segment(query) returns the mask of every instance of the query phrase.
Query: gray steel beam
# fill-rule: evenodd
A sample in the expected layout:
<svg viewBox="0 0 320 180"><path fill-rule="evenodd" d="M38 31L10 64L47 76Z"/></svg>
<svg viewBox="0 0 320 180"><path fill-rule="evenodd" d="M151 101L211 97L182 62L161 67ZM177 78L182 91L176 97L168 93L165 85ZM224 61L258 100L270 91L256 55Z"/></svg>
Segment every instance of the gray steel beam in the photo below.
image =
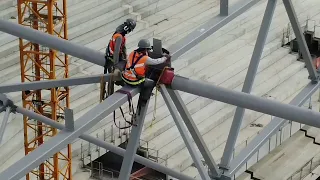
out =
<svg viewBox="0 0 320 180"><path fill-rule="evenodd" d="M19 179L23 177L27 173L43 162L51 157L55 153L62 149L71 143L81 135L92 127L127 101L127 94L115 93L113 95L109 96L106 100L99 104L82 116L75 122L74 131L63 130L57 135L53 137L48 141L33 151L29 155L17 162L17 164L11 167L4 171L0 175L0 179ZM122 89L129 92L134 96L139 92L137 88L133 89L124 87Z"/></svg>
<svg viewBox="0 0 320 180"><path fill-rule="evenodd" d="M103 74L99 75L93 75L82 77L78 77L65 79L57 80L48 80L33 82L16 83L12 84L8 84L0 85L0 93L5 93L23 91L29 90L48 89L58 87L64 87L71 86L88 84L95 83L100 83L102 79L105 82L109 80L110 75L108 74Z"/></svg>
<svg viewBox="0 0 320 180"><path fill-rule="evenodd" d="M277 4L277 0L268 0L268 1L264 15L258 35L254 49L248 69L242 90L242 92L247 93L251 92L254 81L260 61L268 34L273 17L275 9ZM239 133L245 111L245 108L237 107L231 127L228 136L223 155L221 160L220 167L223 169L229 169L229 164L233 155L233 150L235 146Z"/></svg>
<svg viewBox="0 0 320 180"><path fill-rule="evenodd" d="M166 88L162 83L160 86L160 91L167 106L179 131L181 136L184 141L189 152L198 170L202 180L210 180L210 178L204 166L201 161L200 157L195 148L191 139L188 134L187 130L185 128L181 118L177 112L177 109L176 109L172 100Z"/></svg>
<svg viewBox="0 0 320 180"><path fill-rule="evenodd" d="M145 106L141 107L140 112L136 118L136 121L132 123L137 124L137 126L133 126L131 132L128 143L126 148L126 152L123 159L122 165L120 171L119 179L130 179L132 168L134 161L134 156L136 153L137 149L139 145L140 137L142 132L146 114L148 109L149 101L148 101Z"/></svg>
<svg viewBox="0 0 320 180"><path fill-rule="evenodd" d="M165 174L167 174L173 177L178 179L189 180L194 180L193 178L172 170L172 169L165 167L159 164L137 155L135 155L135 161L141 164L151 168L159 171ZM64 125L50 119L46 117L36 113L20 107L16 107L16 112L20 113L27 116L32 119L34 119L51 126L61 130L62 130L66 127ZM86 134L84 134L80 135L81 140L82 139L98 146L106 149L123 157L126 151L124 149L117 147L112 144L103 141L91 136ZM0 177L2 177L2 174L0 174ZM12 168L8 168L7 170L8 170ZM73 142L68 142L71 143Z"/></svg>
<svg viewBox="0 0 320 180"><path fill-rule="evenodd" d="M45 33L17 24L4 20L0 19L0 31L6 32L7 33L27 40L34 43L40 44L45 46L59 51L73 56L90 62L101 66L104 66L105 62L105 59L104 54L98 51L70 42L70 41L55 37Z"/></svg>
<svg viewBox="0 0 320 180"><path fill-rule="evenodd" d="M171 85L172 88L178 90L204 97L219 101L248 109L282 118L320 128L320 113L310 110L301 108L291 105L281 103L274 100L271 100L241 92L231 90L206 83L179 76L175 76Z"/></svg>
<svg viewBox="0 0 320 180"><path fill-rule="evenodd" d="M221 173L219 169L212 156L210 151L206 145L204 140L203 140L202 136L192 118L192 117L188 111L188 110L181 97L178 92L171 89L167 88L167 90L179 113L180 113L181 117L195 142L207 165L210 171L210 176L215 177L219 177Z"/></svg>
<svg viewBox="0 0 320 180"><path fill-rule="evenodd" d="M233 176L251 157L267 142L269 138L275 134L285 123L287 120L276 117L272 119L272 120L251 142L232 160L230 164L230 170L225 173L228 176ZM302 91L288 104L296 106L301 106L319 89L320 83L316 84L309 83L304 89L303 87Z"/></svg>
<svg viewBox="0 0 320 180"><path fill-rule="evenodd" d="M0 145L2 142L3 137L5 130L6 126L8 122L11 111L11 107L9 106L7 107L6 108L6 109L2 123L0 129Z"/></svg>
<svg viewBox="0 0 320 180"><path fill-rule="evenodd" d="M229 12L229 0L220 0L220 15L223 16L228 16Z"/></svg>
<svg viewBox="0 0 320 180"><path fill-rule="evenodd" d="M172 60L175 60L180 56L186 52L206 38L214 33L228 23L246 11L260 1L261 0L240 0L242 1L238 1L232 6L231 6L229 10L230 14L227 16L219 16L221 15L216 16L211 19L206 23L202 25L198 28L176 43L168 48L172 55Z"/></svg>
<svg viewBox="0 0 320 180"><path fill-rule="evenodd" d="M317 83L318 81L318 75L313 64L313 61L311 56L304 36L300 27L296 13L292 4L291 0L283 0L283 3L287 12L287 14L291 23L292 27L293 30L295 35L301 52L306 65L307 69L309 73L309 76L313 83Z"/></svg>

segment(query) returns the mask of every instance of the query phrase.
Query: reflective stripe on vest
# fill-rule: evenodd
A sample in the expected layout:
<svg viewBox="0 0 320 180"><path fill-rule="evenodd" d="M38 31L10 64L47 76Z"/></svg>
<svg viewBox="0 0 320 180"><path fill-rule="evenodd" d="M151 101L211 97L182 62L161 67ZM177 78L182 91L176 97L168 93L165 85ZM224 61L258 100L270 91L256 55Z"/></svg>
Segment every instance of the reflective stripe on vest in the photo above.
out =
<svg viewBox="0 0 320 180"><path fill-rule="evenodd" d="M134 85L136 85L144 81L145 73L146 72L145 67L145 62L147 61L148 57L147 55L143 55L135 51L133 51L129 56L125 69L122 74L123 80L127 83Z"/></svg>
<svg viewBox="0 0 320 180"><path fill-rule="evenodd" d="M123 38L122 39L122 42L120 48L120 53L121 53L123 48L125 45L126 41L126 37L121 35L120 33L115 33L112 37L110 41L109 40L108 49L108 56L113 56L113 55L115 48L116 39L119 37Z"/></svg>

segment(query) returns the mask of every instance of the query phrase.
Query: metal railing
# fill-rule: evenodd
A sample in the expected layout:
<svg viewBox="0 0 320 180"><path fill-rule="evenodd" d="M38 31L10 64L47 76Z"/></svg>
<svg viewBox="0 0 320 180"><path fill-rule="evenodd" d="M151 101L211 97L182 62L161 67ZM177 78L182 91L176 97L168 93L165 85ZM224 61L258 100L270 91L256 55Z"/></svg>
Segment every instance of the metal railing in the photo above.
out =
<svg viewBox="0 0 320 180"><path fill-rule="evenodd" d="M315 169L320 165L320 156L318 155L316 156L311 159L305 164L297 171L291 176L286 180L301 180L303 179L308 175Z"/></svg>

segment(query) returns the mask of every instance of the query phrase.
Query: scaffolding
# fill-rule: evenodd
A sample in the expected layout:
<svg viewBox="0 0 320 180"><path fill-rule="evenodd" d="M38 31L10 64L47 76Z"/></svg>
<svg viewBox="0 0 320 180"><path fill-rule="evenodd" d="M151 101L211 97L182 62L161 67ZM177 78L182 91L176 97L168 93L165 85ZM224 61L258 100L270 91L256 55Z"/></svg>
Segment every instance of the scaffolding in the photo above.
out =
<svg viewBox="0 0 320 180"><path fill-rule="evenodd" d="M232 180L234 176L246 163L288 120L320 128L320 113L309 109L300 108L319 88L320 83L318 83L319 76L315 69L304 37L300 27L291 0L283 0L290 22L308 71L311 82L288 104L284 104L277 101L251 95L250 93L270 25L277 0L268 0L267 6L249 67L242 92L234 91L210 84L176 75L170 86L160 85L160 90L166 104L184 141L198 171L202 179L207 180L211 179ZM76 139L80 138L124 157L120 172L120 179L129 179L132 167L134 161L178 179L189 180L194 179L143 157L136 155L136 150L138 146L147 107L143 107L137 118L138 125L132 128L130 136L126 150L84 133L127 101L127 95L116 92L75 121L72 110L65 108L65 126L47 117L21 107L14 105L12 101L2 93L17 91L35 90L78 85L96 83L101 83L101 79L106 82L110 79L112 75L100 75L72 78L61 80L55 80L4 85L0 85L0 112L6 111L6 119L11 111L22 114L43 123L61 130L58 134L5 170L0 175L0 179L14 180L19 179L57 152ZM225 148L221 163L216 163L178 92L182 91L203 97L238 106ZM63 52L104 67L104 55L100 52L30 29L0 19L0 31L2 31ZM229 8L228 0L224 0L221 6L220 15L213 18L172 46L168 48L172 53L173 60L181 55L191 48L257 3L260 0L243 0ZM269 124L243 149L232 159L234 149L245 109L248 109L275 116ZM121 90L127 92L134 96L138 94L141 89L124 86ZM207 171L199 157L202 156L209 170ZM197 145L199 153L195 150Z"/></svg>
<svg viewBox="0 0 320 180"><path fill-rule="evenodd" d="M20 54L21 82L34 82L38 81L68 78L68 55L49 48L40 44L31 42L20 38L19 41ZM17 6L18 8L18 23L26 27L64 39L68 39L67 28L67 13L66 0L50 0L46 1L36 0L18 0ZM55 121L60 122L64 121L64 108L69 106L69 86L61 87L42 89L30 90L26 90L22 92L23 107L36 113L41 114ZM56 153L25 176L27 180L32 179L46 180L51 179L57 180L60 179L71 179L71 145L67 145L67 149ZM56 128L36 121L28 116L24 116L24 137L25 155L27 155L59 132Z"/></svg>

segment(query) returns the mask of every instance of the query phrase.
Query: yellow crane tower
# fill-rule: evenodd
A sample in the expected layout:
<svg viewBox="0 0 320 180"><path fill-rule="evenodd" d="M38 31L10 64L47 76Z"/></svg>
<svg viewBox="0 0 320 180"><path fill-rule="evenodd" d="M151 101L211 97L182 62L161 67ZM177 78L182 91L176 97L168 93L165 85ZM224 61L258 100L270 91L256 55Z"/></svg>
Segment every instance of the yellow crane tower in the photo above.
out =
<svg viewBox="0 0 320 180"><path fill-rule="evenodd" d="M26 82L39 81L43 80L68 78L68 56L55 50L19 38L21 74L21 81ZM67 0L17 0L18 16L18 23L25 26L68 40L67 25ZM69 87L60 87L62 88L42 89L22 92L23 107L50 118L55 121L64 122L64 108L69 106ZM25 176L27 180L35 179L40 180L72 180L71 161L71 144L68 147L44 162L37 168ZM24 116L24 140L25 154L27 155L50 138L56 135L58 131L54 128Z"/></svg>

